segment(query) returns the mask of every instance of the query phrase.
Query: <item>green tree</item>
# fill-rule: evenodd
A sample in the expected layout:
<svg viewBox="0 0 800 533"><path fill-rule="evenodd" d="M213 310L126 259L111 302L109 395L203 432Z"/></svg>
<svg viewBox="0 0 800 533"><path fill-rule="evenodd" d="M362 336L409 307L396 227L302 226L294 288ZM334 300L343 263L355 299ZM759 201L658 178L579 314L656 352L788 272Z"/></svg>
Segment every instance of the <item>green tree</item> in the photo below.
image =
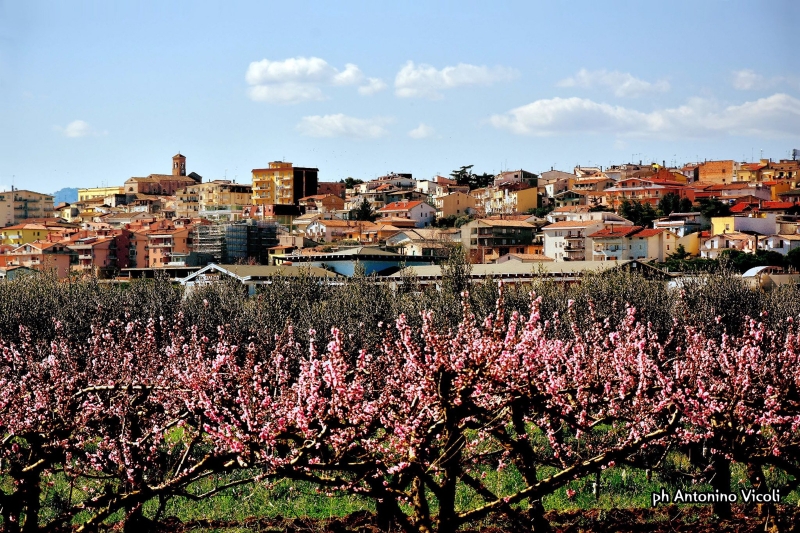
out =
<svg viewBox="0 0 800 533"><path fill-rule="evenodd" d="M800 247L791 250L787 253L786 257L786 261L787 265L791 266L796 270L800 271Z"/></svg>
<svg viewBox="0 0 800 533"><path fill-rule="evenodd" d="M653 220L657 219L657 213L653 207L647 203L644 204L637 201L631 201L627 199L622 201L619 209L618 214L633 222L634 225L649 227Z"/></svg>
<svg viewBox="0 0 800 533"><path fill-rule="evenodd" d="M471 190L487 187L493 182L494 176L490 174L484 173L479 175L472 172L473 165L466 165L450 173L450 177L456 181L460 185L468 185Z"/></svg>
<svg viewBox="0 0 800 533"><path fill-rule="evenodd" d="M363 180L359 179L355 179L351 177L349 177L343 180L340 180L340 183L344 183L346 188L347 189L351 189L357 185L360 184L364 183Z"/></svg>
<svg viewBox="0 0 800 533"><path fill-rule="evenodd" d="M682 200L678 194L670 192L663 196L658 203L658 209L664 217L674 212L680 212L682 203Z"/></svg>
<svg viewBox="0 0 800 533"><path fill-rule="evenodd" d="M685 197L680 200L678 208L678 212L684 213L692 211L694 207L692 201Z"/></svg>
<svg viewBox="0 0 800 533"><path fill-rule="evenodd" d="M728 216L731 213L729 205L716 199L704 199L706 198L700 200L700 210L701 214L708 218L724 216Z"/></svg>
<svg viewBox="0 0 800 533"><path fill-rule="evenodd" d="M687 259L690 255L686 250L683 244L679 244L676 249L674 253L670 254L668 257L669 259L678 260L683 260Z"/></svg>
<svg viewBox="0 0 800 533"><path fill-rule="evenodd" d="M363 221L373 221L378 217L371 205L366 198L364 198L355 213L356 220Z"/></svg>

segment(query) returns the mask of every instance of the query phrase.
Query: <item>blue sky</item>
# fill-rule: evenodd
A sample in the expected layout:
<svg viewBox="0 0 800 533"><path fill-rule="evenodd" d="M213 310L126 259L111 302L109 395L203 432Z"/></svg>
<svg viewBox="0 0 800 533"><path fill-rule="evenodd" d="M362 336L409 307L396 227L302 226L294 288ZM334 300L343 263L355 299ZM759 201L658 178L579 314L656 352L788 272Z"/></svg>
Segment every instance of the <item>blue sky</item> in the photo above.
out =
<svg viewBox="0 0 800 533"><path fill-rule="evenodd" d="M250 171L276 159L320 168L320 180L335 181L349 176L367 179L392 171L428 178L471 163L479 173L521 168L533 171L644 160L685 162L706 159L786 158L791 148L800 148L800 74L796 33L800 4L794 1L518 2L152 2L0 1L0 185L50 192L68 186L85 187L121 184L127 177L170 172L171 156L179 151L187 156L187 167L208 179L250 180Z"/></svg>

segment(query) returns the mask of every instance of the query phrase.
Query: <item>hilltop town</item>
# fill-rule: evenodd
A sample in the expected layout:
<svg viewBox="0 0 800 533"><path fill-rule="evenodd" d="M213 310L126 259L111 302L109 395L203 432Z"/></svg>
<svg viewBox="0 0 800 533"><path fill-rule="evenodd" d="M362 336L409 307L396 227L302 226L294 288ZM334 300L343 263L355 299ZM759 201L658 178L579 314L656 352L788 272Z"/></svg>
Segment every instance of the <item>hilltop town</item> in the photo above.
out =
<svg viewBox="0 0 800 533"><path fill-rule="evenodd" d="M405 173L392 173L370 180L319 181L320 169L276 161L253 171L250 184L221 179L205 181L199 173L187 171L187 158L179 153L172 158L171 173L125 178L119 186L78 189L78 201L53 205L53 195L18 189L0 193L0 279L9 279L32 270L53 270L61 278L88 273L107 280L151 277L161 270L177 280L197 273L210 264L321 267L341 275L352 275L360 263L368 274L396 275L403 266L413 266L420 275L432 274L456 246L463 250L470 263L487 265L479 270L486 274L553 268L561 270L632 260L664 268L729 257L744 265L770 265L796 270L800 257L800 160L741 162L732 160L695 162L678 168L656 163L625 163L604 168L577 166L569 172L552 168L539 174L523 169L478 175L467 165L447 175L421 179Z"/></svg>

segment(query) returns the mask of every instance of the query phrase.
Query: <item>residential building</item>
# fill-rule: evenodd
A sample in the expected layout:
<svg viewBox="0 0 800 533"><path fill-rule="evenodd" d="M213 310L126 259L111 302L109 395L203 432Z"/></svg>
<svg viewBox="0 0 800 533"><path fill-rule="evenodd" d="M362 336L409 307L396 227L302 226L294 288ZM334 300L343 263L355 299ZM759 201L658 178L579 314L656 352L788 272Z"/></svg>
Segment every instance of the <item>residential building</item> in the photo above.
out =
<svg viewBox="0 0 800 533"><path fill-rule="evenodd" d="M331 194L319 194L315 195L299 198L299 206L303 209L305 209L305 213L326 213L344 209L345 201L339 196Z"/></svg>
<svg viewBox="0 0 800 533"><path fill-rule="evenodd" d="M533 242L535 229L533 225L523 221L502 219L478 219L461 226L461 243L469 258L471 263L487 263L509 253L527 253L526 247Z"/></svg>
<svg viewBox="0 0 800 533"><path fill-rule="evenodd" d="M678 236L670 230L645 228L641 226L618 226L602 229L589 235L588 238L591 243L591 256L593 261L624 260L636 259L647 261L654 260L662 262L676 249Z"/></svg>
<svg viewBox="0 0 800 533"><path fill-rule="evenodd" d="M191 247L190 227L177 228L149 230L146 234L148 255L148 267L153 268L163 267L173 262L173 255L184 256L189 254Z"/></svg>
<svg viewBox="0 0 800 533"><path fill-rule="evenodd" d="M619 180L614 187L610 187L604 190L607 196L606 204L616 209L626 200L649 204L655 207L662 198L668 194L672 193L682 197L686 197L686 184L676 181L633 178Z"/></svg>
<svg viewBox="0 0 800 533"><path fill-rule="evenodd" d="M741 164L732 160L722 160L720 161L706 161L698 165L698 174L700 182L705 183L723 184L738 181L738 174Z"/></svg>
<svg viewBox="0 0 800 533"><path fill-rule="evenodd" d="M377 212L384 221L394 218L406 219L414 221L416 227L420 228L429 226L434 220L436 215L436 209L427 202L419 201L410 201L392 202L381 208Z"/></svg>
<svg viewBox="0 0 800 533"><path fill-rule="evenodd" d="M15 246L39 240L48 240L48 236L52 234L59 234L63 233L67 226L43 223L22 223L0 229L0 244L15 245Z"/></svg>
<svg viewBox="0 0 800 533"><path fill-rule="evenodd" d="M739 216L715 217L711 218L711 229L712 235L719 235L732 232L736 232L757 233L761 235L772 235L778 233L778 216L774 213L757 212L759 213L749 213Z"/></svg>
<svg viewBox="0 0 800 533"><path fill-rule="evenodd" d="M252 197L252 187L248 184L237 184L229 180L215 180L209 182L192 184L176 192L176 204L175 211L177 217L197 217L222 216L228 219L240 218L243 207L250 204Z"/></svg>
<svg viewBox="0 0 800 533"><path fill-rule="evenodd" d="M675 212L654 222L654 228L669 230L682 237L692 233L697 232L710 227L710 223L708 219L699 212L679 213Z"/></svg>
<svg viewBox="0 0 800 533"><path fill-rule="evenodd" d="M356 221L335 219L331 220L317 219L308 225L305 231L306 237L317 242L324 242L329 243L347 239L361 242L362 236L366 230L372 229L376 229L377 225L368 221Z"/></svg>
<svg viewBox="0 0 800 533"><path fill-rule="evenodd" d="M120 186L113 186L111 187L83 188L78 188L78 202L81 202L98 198L103 199L114 196L124 194L124 187Z"/></svg>
<svg viewBox="0 0 800 533"><path fill-rule="evenodd" d="M714 235L701 241L700 254L702 258L713 259L717 259L724 250L733 250L748 253L754 253L758 248L758 236L735 232L726 233L724 234Z"/></svg>
<svg viewBox="0 0 800 533"><path fill-rule="evenodd" d="M0 228L14 224L14 207L13 198L14 194L13 191L0 191Z"/></svg>
<svg viewBox="0 0 800 533"><path fill-rule="evenodd" d="M318 168L295 167L289 162L274 161L269 163L269 168L252 169L252 205L263 207L271 204L278 205L297 205L300 198L316 195L318 187Z"/></svg>
<svg viewBox="0 0 800 533"><path fill-rule="evenodd" d="M102 277L113 274L116 269L128 267L128 246L119 246L120 236L108 235L101 236L84 237L76 240L73 244L69 244L67 248L76 254L77 259L71 266L72 270L84 273L88 273ZM123 238L124 242L129 243L129 239Z"/></svg>
<svg viewBox="0 0 800 533"><path fill-rule="evenodd" d="M442 196L434 197L434 203L436 207L436 217L441 218L451 216L457 216L468 215L474 213L478 205L476 198L462 192L455 192Z"/></svg>
<svg viewBox="0 0 800 533"><path fill-rule="evenodd" d="M11 267L21 266L40 271L54 271L58 278L67 278L69 271L71 254L65 244L38 240L17 246L0 256L0 260L5 263L0 266Z"/></svg>
<svg viewBox="0 0 800 533"><path fill-rule="evenodd" d="M588 236L604 228L603 220L572 220L557 222L541 228L544 235L544 241L543 254L557 261L584 261L588 259L586 251L592 243L588 240Z"/></svg>
<svg viewBox="0 0 800 533"><path fill-rule="evenodd" d="M50 218L54 216L54 196L27 190L13 189L12 194L13 201L14 219L13 223L18 223L24 220L32 218Z"/></svg>
<svg viewBox="0 0 800 533"><path fill-rule="evenodd" d="M520 184L524 184L528 187L536 188L538 185L538 176L531 172L520 169L519 170L507 171L502 172L496 175L493 182L494 186L498 187L502 185Z"/></svg>
<svg viewBox="0 0 800 533"><path fill-rule="evenodd" d="M386 247L402 255L446 258L456 242L459 235L458 230L448 229L429 228L423 229L415 229L399 230L393 235L386 239Z"/></svg>
<svg viewBox="0 0 800 533"><path fill-rule="evenodd" d="M316 194L321 195L326 195L331 194L339 197L344 200L346 193L346 187L345 183L341 182L318 182Z"/></svg>
<svg viewBox="0 0 800 533"><path fill-rule="evenodd" d="M774 251L786 255L789 251L800 248L800 234L795 233L793 234L781 234L771 235L762 240L760 238L758 245L759 249L770 251Z"/></svg>

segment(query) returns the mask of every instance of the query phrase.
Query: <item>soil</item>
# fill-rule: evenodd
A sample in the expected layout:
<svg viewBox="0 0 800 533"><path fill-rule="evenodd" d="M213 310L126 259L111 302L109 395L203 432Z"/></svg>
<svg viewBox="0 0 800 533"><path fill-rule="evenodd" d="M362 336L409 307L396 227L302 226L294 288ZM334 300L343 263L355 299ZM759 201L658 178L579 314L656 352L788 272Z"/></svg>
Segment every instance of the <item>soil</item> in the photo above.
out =
<svg viewBox="0 0 800 533"><path fill-rule="evenodd" d="M800 508L793 506L764 507L748 506L734 506L732 519L720 520L713 512L710 506L673 506L650 509L586 510L563 512L552 511L546 514L554 533L675 533L679 532L720 533L757 533L800 532ZM250 519L236 522L205 520L182 522L176 518L168 518L155 525L152 530L161 533L183 533L242 528L248 531L298 533L381 533L380 529L375 525L374 515L368 512L358 512L341 519L323 520L289 519L280 516L267 519ZM483 523L465 527L458 533L502 533L520 531L501 519L491 523Z"/></svg>

